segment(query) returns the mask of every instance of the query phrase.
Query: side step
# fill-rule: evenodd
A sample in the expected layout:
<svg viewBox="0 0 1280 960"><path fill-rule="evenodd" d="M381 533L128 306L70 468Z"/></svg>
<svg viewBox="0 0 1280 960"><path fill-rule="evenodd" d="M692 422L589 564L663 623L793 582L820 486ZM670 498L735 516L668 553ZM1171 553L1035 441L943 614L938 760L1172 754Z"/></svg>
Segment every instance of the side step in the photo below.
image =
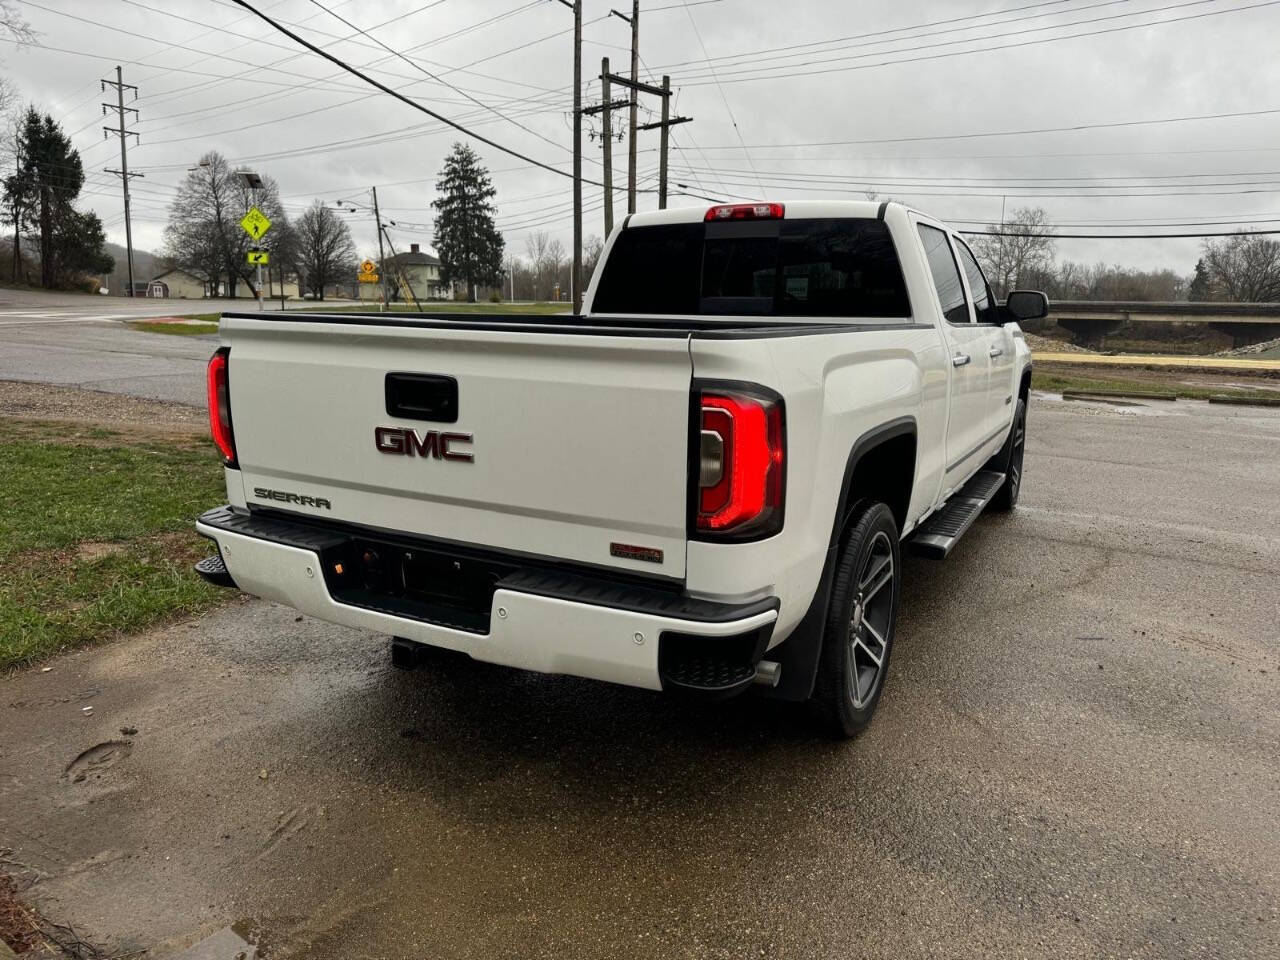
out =
<svg viewBox="0 0 1280 960"><path fill-rule="evenodd" d="M977 473L958 491L951 497L943 507L916 530L907 541L907 545L914 553L936 559L945 559L1004 483L1005 475L996 471L985 470Z"/></svg>

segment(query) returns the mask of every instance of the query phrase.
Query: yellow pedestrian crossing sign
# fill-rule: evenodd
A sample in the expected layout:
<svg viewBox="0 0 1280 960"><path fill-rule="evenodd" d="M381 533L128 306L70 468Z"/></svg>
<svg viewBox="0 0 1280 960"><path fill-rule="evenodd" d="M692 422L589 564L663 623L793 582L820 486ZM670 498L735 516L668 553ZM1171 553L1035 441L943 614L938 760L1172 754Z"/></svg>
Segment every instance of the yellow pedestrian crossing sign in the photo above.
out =
<svg viewBox="0 0 1280 960"><path fill-rule="evenodd" d="M269 255L268 251L249 250L247 256L247 260L250 265L269 265Z"/></svg>
<svg viewBox="0 0 1280 960"><path fill-rule="evenodd" d="M260 239L271 227L272 221L254 205L245 215L240 222L242 229L254 240Z"/></svg>
<svg viewBox="0 0 1280 960"><path fill-rule="evenodd" d="M376 266L371 259L366 259L361 262L359 272L369 274L376 273Z"/></svg>

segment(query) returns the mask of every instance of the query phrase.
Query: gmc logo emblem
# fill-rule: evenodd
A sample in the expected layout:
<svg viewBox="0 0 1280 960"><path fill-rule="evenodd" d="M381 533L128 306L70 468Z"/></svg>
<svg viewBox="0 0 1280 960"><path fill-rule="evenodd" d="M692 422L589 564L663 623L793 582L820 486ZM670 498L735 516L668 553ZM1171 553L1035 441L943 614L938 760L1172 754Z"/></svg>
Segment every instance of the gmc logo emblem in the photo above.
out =
<svg viewBox="0 0 1280 960"><path fill-rule="evenodd" d="M422 436L413 428L390 427L375 427L375 444L378 451L385 454L411 456L458 462L474 462L474 453L470 450L457 450L457 446L473 444L473 435L468 433L428 431Z"/></svg>

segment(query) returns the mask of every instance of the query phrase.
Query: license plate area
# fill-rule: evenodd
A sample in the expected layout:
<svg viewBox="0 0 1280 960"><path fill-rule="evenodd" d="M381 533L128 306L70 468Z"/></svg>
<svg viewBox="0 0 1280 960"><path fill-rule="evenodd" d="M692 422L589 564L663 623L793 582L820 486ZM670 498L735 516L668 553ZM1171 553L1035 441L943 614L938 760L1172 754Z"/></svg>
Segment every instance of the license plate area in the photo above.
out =
<svg viewBox="0 0 1280 960"><path fill-rule="evenodd" d="M432 547L410 546L374 539L355 538L325 551L323 558L325 580L330 593L336 602L480 634L488 634L493 597L498 582L518 569L514 564L471 557Z"/></svg>

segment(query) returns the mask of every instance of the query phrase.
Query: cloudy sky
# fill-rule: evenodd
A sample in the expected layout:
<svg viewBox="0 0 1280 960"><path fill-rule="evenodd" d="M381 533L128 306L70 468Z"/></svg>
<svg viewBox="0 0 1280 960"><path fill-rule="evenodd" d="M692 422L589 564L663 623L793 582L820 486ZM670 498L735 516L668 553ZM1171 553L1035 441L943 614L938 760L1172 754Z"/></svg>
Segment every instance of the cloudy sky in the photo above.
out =
<svg viewBox="0 0 1280 960"><path fill-rule="evenodd" d="M1063 233L1178 233L1280 226L1280 0L641 0L641 78L671 74L676 112L694 122L673 128L672 181L691 193L726 198L897 197L965 228L999 220L1003 209L1042 205ZM140 146L130 148L130 167L146 174L134 183L134 244L159 251L169 202L188 168L209 149L277 179L291 214L318 198L360 205L347 216L362 252L377 248L367 193L374 184L397 244L429 243L434 176L457 132L347 75L229 0L20 0L15 4L37 33L34 44L0 43L0 68L24 98L61 121L81 152L90 178L83 200L100 214L113 241L125 239L118 181L102 170L119 165L118 142L103 140L99 82L122 64L126 82L138 85ZM556 0L251 0L253 5L320 47L428 107L513 150L568 172L572 145L572 12ZM500 227L517 254L535 229L571 240L571 181L473 141L495 178ZM1198 240L1072 239L1058 243L1062 258L1192 271ZM584 104L598 101L600 58L626 72L630 27L608 11L631 0L584 0ZM656 186L658 134L640 133L638 168L642 188ZM599 121L588 118L583 175L600 178ZM602 233L601 190L585 187L586 233ZM615 144L616 183L625 184L625 144ZM639 209L656 207L654 193L644 193ZM625 192L618 191L614 209L625 214ZM648 97L641 120L659 104ZM673 204L706 202L676 195Z"/></svg>

